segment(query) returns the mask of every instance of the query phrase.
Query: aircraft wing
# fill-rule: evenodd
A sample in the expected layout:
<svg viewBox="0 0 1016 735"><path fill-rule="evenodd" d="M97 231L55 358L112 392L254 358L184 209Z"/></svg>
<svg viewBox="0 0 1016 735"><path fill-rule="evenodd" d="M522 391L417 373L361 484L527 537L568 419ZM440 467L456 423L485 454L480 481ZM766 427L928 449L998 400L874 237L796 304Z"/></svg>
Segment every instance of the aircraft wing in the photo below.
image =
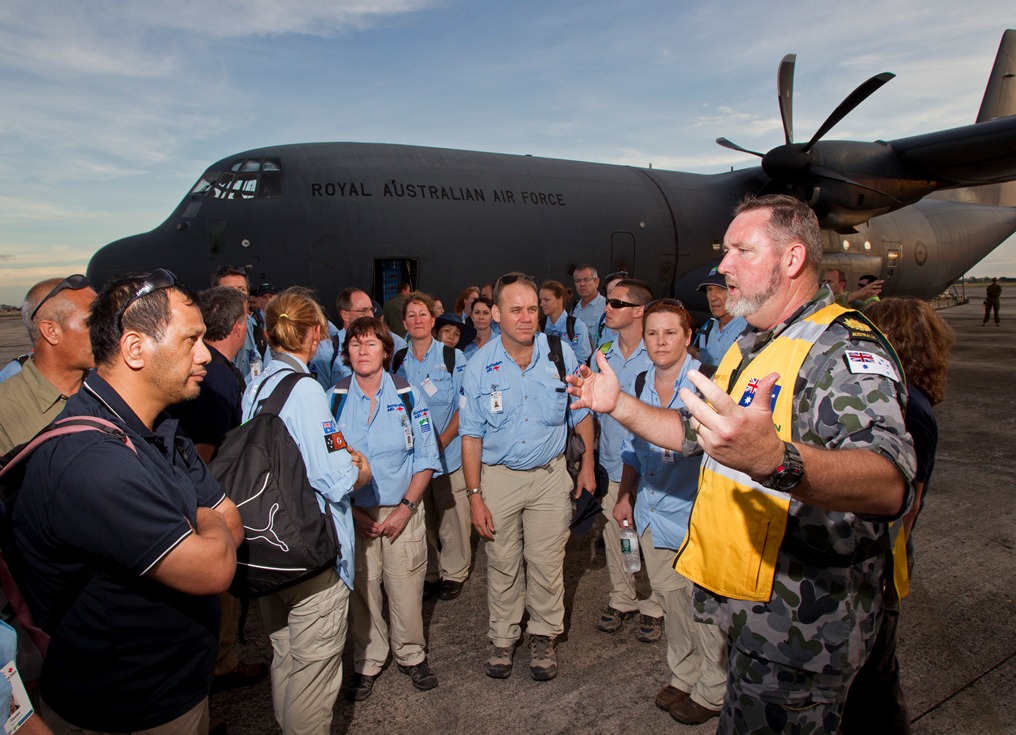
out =
<svg viewBox="0 0 1016 735"><path fill-rule="evenodd" d="M1006 182L1016 179L1016 115L961 127L890 141L889 145L907 167L909 173L926 176L929 180L942 182L948 188Z"/></svg>

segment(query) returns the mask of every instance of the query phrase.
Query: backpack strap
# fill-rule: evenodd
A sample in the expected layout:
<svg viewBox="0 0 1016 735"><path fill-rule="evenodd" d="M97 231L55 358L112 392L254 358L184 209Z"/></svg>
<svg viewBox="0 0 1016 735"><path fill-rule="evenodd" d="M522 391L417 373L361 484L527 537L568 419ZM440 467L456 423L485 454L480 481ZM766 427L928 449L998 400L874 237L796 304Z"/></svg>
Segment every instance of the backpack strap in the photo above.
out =
<svg viewBox="0 0 1016 735"><path fill-rule="evenodd" d="M714 319L710 318L702 325L696 333L693 346L701 348L701 347L707 339L714 325Z"/></svg>
<svg viewBox="0 0 1016 735"><path fill-rule="evenodd" d="M303 378L309 378L313 379L313 376L309 373L291 371L291 373L279 381L269 397L260 403L258 414L265 413L274 415L278 415L284 406L286 401L296 384ZM259 392L263 385L259 387Z"/></svg>
<svg viewBox="0 0 1016 735"><path fill-rule="evenodd" d="M635 391L634 395L637 399L641 399L641 395L646 383L648 371L641 371L636 377L634 385Z"/></svg>
<svg viewBox="0 0 1016 735"><path fill-rule="evenodd" d="M575 341L575 329L576 317L570 314L566 318L566 332L570 341Z"/></svg>
<svg viewBox="0 0 1016 735"><path fill-rule="evenodd" d="M546 332L546 326L548 321L548 317L544 314L539 317L538 322L539 328L541 332Z"/></svg>
<svg viewBox="0 0 1016 735"><path fill-rule="evenodd" d="M122 442L137 455L137 450L130 438L123 430L114 423L100 417L86 416L75 416L57 420L46 426L28 442L12 449L8 454L0 458L0 477L6 474L17 465L24 462L45 442L61 436L88 431L99 431L115 438Z"/></svg>
<svg viewBox="0 0 1016 735"><path fill-rule="evenodd" d="M411 418L415 402L411 386L407 380L401 376L397 375L392 375L398 394Z"/></svg>
<svg viewBox="0 0 1016 735"><path fill-rule="evenodd" d="M397 351L393 356L390 369L390 373L394 375L399 369L403 363L408 353L408 346Z"/></svg>
<svg viewBox="0 0 1016 735"><path fill-rule="evenodd" d="M549 348L549 358L556 366L561 382L565 381L566 370L564 362L560 336L556 335L546 335Z"/></svg>
<svg viewBox="0 0 1016 735"><path fill-rule="evenodd" d="M333 349L333 354L330 366L334 374L335 361L341 357L341 345L339 339L339 335L337 332L330 337Z"/></svg>
<svg viewBox="0 0 1016 735"><path fill-rule="evenodd" d="M447 345L443 345L443 355L445 368L450 375L454 375L455 363L456 361L455 348L451 347Z"/></svg>

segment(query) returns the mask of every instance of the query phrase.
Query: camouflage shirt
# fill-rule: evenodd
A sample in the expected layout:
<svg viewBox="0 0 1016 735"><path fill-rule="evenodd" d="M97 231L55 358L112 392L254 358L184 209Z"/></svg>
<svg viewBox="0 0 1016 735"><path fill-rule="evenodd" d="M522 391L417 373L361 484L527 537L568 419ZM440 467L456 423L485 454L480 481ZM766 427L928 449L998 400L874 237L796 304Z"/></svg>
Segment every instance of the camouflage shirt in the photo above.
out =
<svg viewBox="0 0 1016 735"><path fill-rule="evenodd" d="M695 600L697 619L726 627L733 645L752 656L819 673L850 675L865 659L867 642L875 631L881 602L881 583L887 566L888 520L853 513L826 511L794 499L790 503L787 531L777 559L773 595L768 603L731 600L696 587ZM905 384L876 374L858 375L849 370L845 352L852 349L890 358L867 324L849 313L836 320L815 342L794 384L793 440L828 449L867 449L883 455L897 467L907 483L907 496L902 513L911 503L915 458L912 442L904 427ZM754 357L795 320L815 312L833 301L827 289L820 289L813 299L788 320L767 333L750 330L737 341L742 353ZM697 449L689 420L685 420L687 454Z"/></svg>

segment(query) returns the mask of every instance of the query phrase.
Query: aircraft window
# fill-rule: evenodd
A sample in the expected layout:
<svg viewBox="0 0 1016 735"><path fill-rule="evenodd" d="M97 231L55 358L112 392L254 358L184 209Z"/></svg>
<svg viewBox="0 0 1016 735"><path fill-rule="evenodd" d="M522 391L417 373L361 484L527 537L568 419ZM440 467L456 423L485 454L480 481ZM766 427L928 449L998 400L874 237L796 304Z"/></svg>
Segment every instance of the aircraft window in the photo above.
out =
<svg viewBox="0 0 1016 735"><path fill-rule="evenodd" d="M211 188L213 179L215 178L215 174L211 172L207 172L191 190L190 195L206 195Z"/></svg>
<svg viewBox="0 0 1016 735"><path fill-rule="evenodd" d="M278 159L250 159L234 162L228 172L207 171L189 193L193 196L206 196L210 194L214 198L231 200L259 198L278 198L282 196L282 164Z"/></svg>
<svg viewBox="0 0 1016 735"><path fill-rule="evenodd" d="M215 198L228 198L229 189L234 176L232 173L225 172L220 175L219 179L212 190L212 193Z"/></svg>
<svg viewBox="0 0 1016 735"><path fill-rule="evenodd" d="M268 172L261 174L260 187L258 196L262 198L277 198L282 196L282 172Z"/></svg>

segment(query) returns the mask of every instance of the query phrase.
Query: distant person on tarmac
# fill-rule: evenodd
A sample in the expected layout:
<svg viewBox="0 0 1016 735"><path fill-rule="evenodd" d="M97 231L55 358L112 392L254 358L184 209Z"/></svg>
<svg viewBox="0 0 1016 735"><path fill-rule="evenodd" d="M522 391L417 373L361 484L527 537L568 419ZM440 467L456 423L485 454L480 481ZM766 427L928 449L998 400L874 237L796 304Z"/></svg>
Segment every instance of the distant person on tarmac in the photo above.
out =
<svg viewBox="0 0 1016 735"><path fill-rule="evenodd" d="M1002 288L997 278L993 278L991 283L986 287L986 297L984 301L985 311L982 326L986 325L989 319L990 312L994 310L994 321L996 326L1000 326L999 311Z"/></svg>

